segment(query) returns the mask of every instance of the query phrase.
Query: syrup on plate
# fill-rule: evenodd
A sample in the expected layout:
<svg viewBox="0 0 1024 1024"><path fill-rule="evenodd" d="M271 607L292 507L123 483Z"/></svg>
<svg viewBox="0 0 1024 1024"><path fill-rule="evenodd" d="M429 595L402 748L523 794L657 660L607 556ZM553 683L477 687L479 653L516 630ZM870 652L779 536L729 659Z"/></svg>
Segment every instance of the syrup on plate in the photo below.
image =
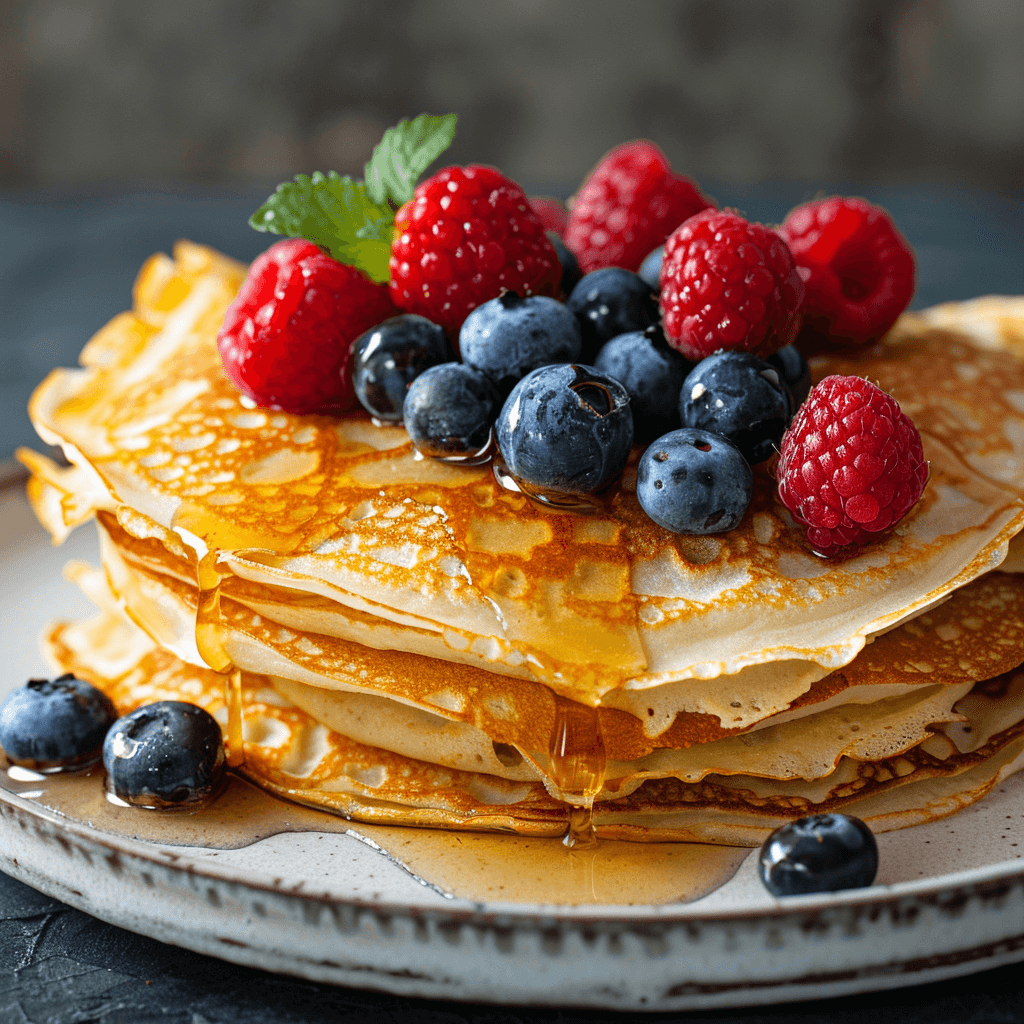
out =
<svg viewBox="0 0 1024 1024"><path fill-rule="evenodd" d="M195 810L163 811L119 806L108 799L101 766L75 773L46 775L11 766L0 769L0 789L68 819L114 835L166 845L224 849L239 849L272 835L295 832L339 833L361 841L435 890L477 901L564 905L647 905L691 902L726 884L750 851L744 849L684 843L633 843L601 840L569 848L557 839L540 839L508 834L454 832L358 823L270 796L232 772L224 789L212 801Z"/></svg>

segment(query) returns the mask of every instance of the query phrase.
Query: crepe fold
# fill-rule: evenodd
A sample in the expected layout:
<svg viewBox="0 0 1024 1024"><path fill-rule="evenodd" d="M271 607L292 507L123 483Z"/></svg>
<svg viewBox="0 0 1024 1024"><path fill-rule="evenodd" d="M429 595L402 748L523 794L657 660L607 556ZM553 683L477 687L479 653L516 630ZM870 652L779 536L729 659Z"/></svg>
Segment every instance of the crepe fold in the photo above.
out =
<svg viewBox="0 0 1024 1024"><path fill-rule="evenodd" d="M568 804L594 803L596 824L606 835L748 843L808 808L867 807L882 828L948 813L1018 767L1015 669L1024 661L1024 587L1017 575L997 571L1024 525L1024 367L1013 354L1024 335L1024 312L1014 304L906 315L878 345L854 357L817 359L813 372L865 375L895 395L922 435L931 478L920 503L894 530L849 557L818 559L777 500L768 468L757 469L753 504L738 529L712 538L670 534L645 517L635 496L636 450L624 474L588 516L545 509L502 487L487 467L456 467L418 458L402 428L374 426L363 414L298 416L254 407L224 376L214 341L224 312L244 277L244 268L202 246L179 242L172 257L155 255L139 273L133 310L116 318L85 347L80 370L55 370L36 391L29 412L43 440L63 447L69 467L25 451L32 505L56 541L93 516L101 538L102 572L76 565L71 572L104 609L97 621L56 627L47 642L56 662L106 687L122 708L176 692L224 714L224 677L207 666L212 629L220 668L242 670L245 771L275 792L354 817L457 828L501 828L542 835L564 830ZM964 735L989 737L967 750Z"/></svg>

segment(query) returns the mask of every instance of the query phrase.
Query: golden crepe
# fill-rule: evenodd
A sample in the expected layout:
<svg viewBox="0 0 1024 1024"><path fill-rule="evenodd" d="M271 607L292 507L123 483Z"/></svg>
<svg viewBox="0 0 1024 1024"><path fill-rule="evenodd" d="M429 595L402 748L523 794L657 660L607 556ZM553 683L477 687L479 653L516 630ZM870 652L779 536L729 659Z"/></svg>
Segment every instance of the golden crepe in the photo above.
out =
<svg viewBox="0 0 1024 1024"><path fill-rule="evenodd" d="M1003 304L995 327L981 315L906 314L882 342L852 359L818 359L814 372L868 375L896 396L922 434L931 477L920 504L889 535L845 558L817 559L775 496L768 470L758 469L752 506L737 530L712 537L675 536L647 520L635 497L636 451L622 478L589 516L542 508L500 486L487 467L458 467L419 458L401 428L375 426L362 414L300 416L256 408L225 379L215 345L216 329L246 270L207 248L179 242L173 258L154 256L139 273L134 310L115 319L86 346L80 370L55 370L35 392L29 411L43 440L63 446L70 468L26 452L33 506L56 540L95 514L100 530L104 577L74 571L106 610L96 624L60 627L49 638L55 661L107 687L122 708L175 692L223 709L234 761L244 756L246 773L275 792L361 819L549 834L564 829L569 805L593 805L599 834L748 843L809 807L870 806L875 827L893 827L950 812L1017 767L1016 725L1002 711L1010 697L979 703L971 687L1007 677L1024 659L1024 604L1016 577L995 572L1024 524L1024 368L1009 352L1024 335L1024 312ZM981 747L933 746L963 724L967 700ZM242 675L234 689L205 665Z"/></svg>

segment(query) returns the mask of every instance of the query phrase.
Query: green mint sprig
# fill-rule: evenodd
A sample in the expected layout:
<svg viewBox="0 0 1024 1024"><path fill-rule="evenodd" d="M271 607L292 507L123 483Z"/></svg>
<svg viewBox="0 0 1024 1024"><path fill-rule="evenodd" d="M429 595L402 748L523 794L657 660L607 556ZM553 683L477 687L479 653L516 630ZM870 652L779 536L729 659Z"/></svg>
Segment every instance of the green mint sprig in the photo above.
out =
<svg viewBox="0 0 1024 1024"><path fill-rule="evenodd" d="M451 144L458 115L437 116L424 114L411 120L404 120L387 131L365 167L366 183L333 172L296 175L293 181L281 183L274 192L249 218L250 226L259 231L306 239L326 250L334 259L362 270L378 284L389 279L389 260L396 208L412 198L419 175Z"/></svg>

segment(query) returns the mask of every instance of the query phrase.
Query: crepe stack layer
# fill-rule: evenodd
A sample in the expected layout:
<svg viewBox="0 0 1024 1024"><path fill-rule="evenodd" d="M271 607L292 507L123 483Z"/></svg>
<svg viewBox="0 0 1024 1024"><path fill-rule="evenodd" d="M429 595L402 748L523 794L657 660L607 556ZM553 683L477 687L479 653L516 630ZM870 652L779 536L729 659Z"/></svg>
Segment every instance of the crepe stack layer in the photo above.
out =
<svg viewBox="0 0 1024 1024"><path fill-rule="evenodd" d="M817 559L778 502L767 470L757 469L754 502L739 529L713 537L674 536L647 520L635 497L635 458L592 515L551 511L499 486L489 469L445 465L418 457L402 428L374 426L364 415L298 416L257 408L233 389L221 370L214 337L246 269L205 248L180 242L172 258L155 255L139 273L133 311L116 318L86 346L79 370L55 370L34 394L29 413L44 441L62 446L71 467L25 452L35 510L56 539L95 515L105 571L72 570L101 608L98 619L55 627L47 642L56 663L104 686L122 709L171 695L201 703L227 722L242 713L232 753L247 775L277 793L362 820L554 835L563 832L572 806L593 804L598 834L640 839L676 838L754 844L779 823L815 809L850 809L881 829L930 820L980 797L1024 759L1017 667L1024 661L1024 580L999 568L1024 522L1024 367L1011 352L1024 336L1024 308L1008 300L998 315L907 314L880 344L850 360L819 359L814 372L866 375L898 398L922 434L931 477L920 504L891 534L845 558ZM241 700L224 681L233 669L241 670Z"/></svg>

